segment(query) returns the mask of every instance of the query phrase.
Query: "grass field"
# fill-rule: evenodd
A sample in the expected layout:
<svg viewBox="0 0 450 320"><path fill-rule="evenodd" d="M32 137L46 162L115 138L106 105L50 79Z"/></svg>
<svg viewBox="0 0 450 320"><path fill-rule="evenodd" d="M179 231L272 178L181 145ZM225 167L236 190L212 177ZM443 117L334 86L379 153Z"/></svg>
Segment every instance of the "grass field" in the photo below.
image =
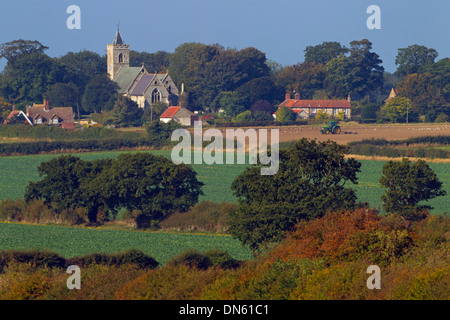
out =
<svg viewBox="0 0 450 320"><path fill-rule="evenodd" d="M154 258L163 265L174 256L187 249L196 249L202 252L213 249L225 250L237 260L247 260L252 258L251 251L242 247L240 241L225 235L211 235L149 232L93 229L74 227L50 226L40 226L20 224L0 223L0 250L14 249L18 250L45 249L58 253L67 258L98 252L109 253L114 253L133 248L141 250Z"/></svg>
<svg viewBox="0 0 450 320"><path fill-rule="evenodd" d="M41 162L49 160L59 155L36 155L33 156L0 157L0 200L7 198L16 199L23 198L26 186L31 181L39 180L37 167ZM193 165L194 170L196 170L199 180L205 183L203 190L205 194L201 197L200 201L205 200L216 202L236 202L231 192L230 187L235 177L243 171L247 165L205 165ZM378 181L381 175L382 167L385 161L361 160L362 166L358 185L348 185L355 189L358 197L358 201L367 202L374 208L381 207L381 196L384 191L380 186ZM444 163L429 163L430 167L435 171L439 178L444 184L444 189L447 190L447 196L438 198L430 201L430 205L434 207L433 214L442 214L449 211L448 206L450 195L450 164ZM96 153L85 153L77 154L77 156L85 160L91 160L103 158L116 158L121 152L98 152ZM170 157L170 151L151 151L155 154Z"/></svg>

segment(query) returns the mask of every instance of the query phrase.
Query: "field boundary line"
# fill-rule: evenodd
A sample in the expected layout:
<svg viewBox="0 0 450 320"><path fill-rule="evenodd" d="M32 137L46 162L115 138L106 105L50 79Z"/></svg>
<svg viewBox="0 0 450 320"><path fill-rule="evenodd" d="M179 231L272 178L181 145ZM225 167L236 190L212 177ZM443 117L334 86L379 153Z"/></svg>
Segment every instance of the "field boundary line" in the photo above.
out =
<svg viewBox="0 0 450 320"><path fill-rule="evenodd" d="M450 163L450 159L436 158L428 158L406 157L398 157L376 156L370 156L354 154L347 154L346 153L345 158L353 158L357 160L364 160L385 161L402 161L403 158L407 158L411 160L412 161L423 160L430 163Z"/></svg>

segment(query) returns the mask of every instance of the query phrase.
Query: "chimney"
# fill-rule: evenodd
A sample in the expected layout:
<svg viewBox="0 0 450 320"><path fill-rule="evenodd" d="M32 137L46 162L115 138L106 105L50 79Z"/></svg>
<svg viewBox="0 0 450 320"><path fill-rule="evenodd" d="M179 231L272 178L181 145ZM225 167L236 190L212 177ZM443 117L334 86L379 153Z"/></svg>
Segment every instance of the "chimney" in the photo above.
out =
<svg viewBox="0 0 450 320"><path fill-rule="evenodd" d="M14 103L12 106L12 111L15 111L15 107L16 107Z"/></svg>
<svg viewBox="0 0 450 320"><path fill-rule="evenodd" d="M44 99L44 109L45 111L49 111L49 102L48 101Z"/></svg>
<svg viewBox="0 0 450 320"><path fill-rule="evenodd" d="M349 94L347 100L349 102L351 102L351 98Z"/></svg>
<svg viewBox="0 0 450 320"><path fill-rule="evenodd" d="M286 91L285 100L290 100L291 98L290 94L291 93L287 92Z"/></svg>
<svg viewBox="0 0 450 320"><path fill-rule="evenodd" d="M295 99L296 101L300 100L300 93L296 92L298 93L295 93Z"/></svg>

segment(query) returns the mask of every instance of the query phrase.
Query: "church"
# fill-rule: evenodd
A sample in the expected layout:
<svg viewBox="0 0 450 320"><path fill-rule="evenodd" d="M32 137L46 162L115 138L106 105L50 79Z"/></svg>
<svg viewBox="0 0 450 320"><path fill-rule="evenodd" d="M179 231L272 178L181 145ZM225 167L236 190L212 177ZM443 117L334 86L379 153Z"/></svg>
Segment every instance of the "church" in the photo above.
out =
<svg viewBox="0 0 450 320"><path fill-rule="evenodd" d="M175 84L167 73L148 73L144 66L138 67L130 67L130 46L124 43L120 32L118 27L113 44L107 44L107 71L110 79L117 83L119 87L118 92L136 102L140 108L144 109L151 105L155 104L159 102L163 102L169 105L169 106L177 102L171 99L179 97L179 91Z"/></svg>

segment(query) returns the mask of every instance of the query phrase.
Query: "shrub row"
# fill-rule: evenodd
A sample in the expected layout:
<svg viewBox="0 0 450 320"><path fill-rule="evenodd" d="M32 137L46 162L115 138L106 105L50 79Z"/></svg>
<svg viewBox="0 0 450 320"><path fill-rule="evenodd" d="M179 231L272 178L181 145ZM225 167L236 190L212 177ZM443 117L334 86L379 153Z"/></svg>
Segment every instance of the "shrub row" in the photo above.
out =
<svg viewBox="0 0 450 320"><path fill-rule="evenodd" d="M71 265L76 265L80 267L86 267L99 264L110 266L121 266L129 264L132 264L142 269L155 269L159 264L156 260L151 257L146 255L141 251L135 249L131 249L126 251L112 254L96 253L67 259L61 256L56 253L45 250L8 250L0 251L0 272L3 272L11 263L28 264L34 268L55 268L64 269Z"/></svg>
<svg viewBox="0 0 450 320"><path fill-rule="evenodd" d="M190 231L203 232L210 232L215 233L226 232L228 229L227 217L230 210L237 207L237 204L227 203L216 203L208 201L203 201L196 205L186 212L182 213L176 213L168 217L168 218L161 222L161 228L164 230Z"/></svg>
<svg viewBox="0 0 450 320"><path fill-rule="evenodd" d="M274 121L258 121L236 122L229 122L215 121L213 125L217 127L250 127L271 126L279 126L308 125L310 122L307 120L297 120L295 121L280 122Z"/></svg>
<svg viewBox="0 0 450 320"><path fill-rule="evenodd" d="M48 140L87 140L94 139L127 138L139 138L140 133L126 132L100 127L83 128L74 130L67 130L59 127L43 125L41 126L15 125L0 125L0 137L9 138L26 138Z"/></svg>
<svg viewBox="0 0 450 320"><path fill-rule="evenodd" d="M3 221L17 222L38 223L42 224L51 223L70 225L77 225L86 223L88 221L87 216L87 210L83 208L79 208L75 210L67 209L58 212L53 209L46 206L42 200L31 200L28 204L22 199L15 200L7 199L0 200L0 220Z"/></svg>
<svg viewBox="0 0 450 320"><path fill-rule="evenodd" d="M407 146L413 144L431 144L450 145L450 136L424 136L422 137L416 137L403 140L396 140L376 139L366 139L359 141L349 142L349 145L353 146L362 145L386 146L400 146L402 145Z"/></svg>
<svg viewBox="0 0 450 320"><path fill-rule="evenodd" d="M46 250L6 250L0 251L0 272L4 272L7 267L12 264L27 264L36 269L43 268L49 268L64 269L71 265L75 265L81 268L87 268L93 265L101 265L118 267L131 264L140 269L153 269L159 266L159 263L153 258L136 249L130 249L123 252L109 254L103 253L93 253L81 256L69 258L65 258L54 252ZM187 267L205 270L212 267L218 267L222 269L236 269L243 263L235 259L227 252L222 250L216 249L209 250L203 253L195 249L191 249L182 252L170 260L167 265L172 266L178 266L182 265Z"/></svg>
<svg viewBox="0 0 450 320"><path fill-rule="evenodd" d="M446 146L450 144L450 136L428 136L426 137L419 137L402 140L389 141L385 139L366 139L361 141L351 142L349 144L350 148L349 153L370 156L402 157L432 158L441 158L445 159L450 158L450 151L433 147L433 145L439 145ZM415 146L417 145L424 145L422 146Z"/></svg>
<svg viewBox="0 0 450 320"><path fill-rule="evenodd" d="M57 152L72 151L72 150L89 152L94 151L107 151L143 147L153 147L150 141L144 138L130 139L119 139L116 138L112 139L70 140L66 141L62 140L58 141L42 141L19 143L10 143L0 144L0 156L7 156L21 154L28 155L33 154Z"/></svg>
<svg viewBox="0 0 450 320"><path fill-rule="evenodd" d="M398 147L387 147L378 146L370 144L359 144L350 146L349 154L355 154L369 156L399 157L404 157L427 158L433 159L435 158L446 159L450 158L450 151L429 147L402 148Z"/></svg>

